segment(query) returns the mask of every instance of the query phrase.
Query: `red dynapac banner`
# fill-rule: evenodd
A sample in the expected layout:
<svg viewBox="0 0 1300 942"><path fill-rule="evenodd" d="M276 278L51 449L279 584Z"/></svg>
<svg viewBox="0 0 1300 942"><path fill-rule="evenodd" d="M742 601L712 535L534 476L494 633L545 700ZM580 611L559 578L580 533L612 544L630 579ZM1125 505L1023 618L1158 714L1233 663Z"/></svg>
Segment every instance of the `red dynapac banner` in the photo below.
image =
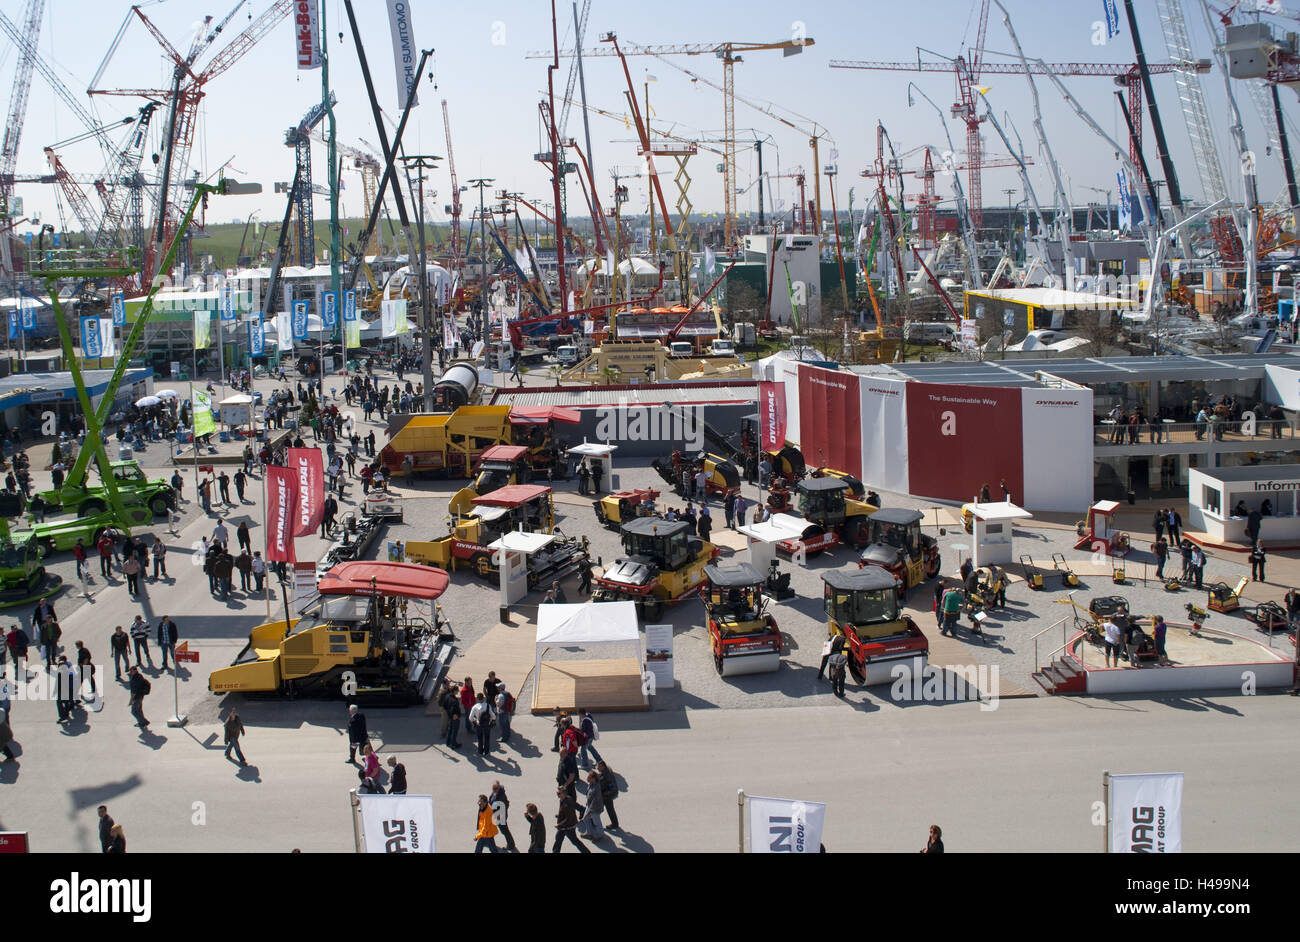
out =
<svg viewBox="0 0 1300 942"><path fill-rule="evenodd" d="M311 535L321 524L323 516L324 486L323 457L318 448L289 448L287 452L287 466L295 474L297 482L297 496L294 516L293 537Z"/></svg>
<svg viewBox="0 0 1300 942"><path fill-rule="evenodd" d="M786 420L785 391L783 382L759 382L760 441L762 450L771 453L779 453L785 444Z"/></svg>
<svg viewBox="0 0 1300 942"><path fill-rule="evenodd" d="M268 466L266 481L267 492L266 507L266 562L296 562L294 542L294 523L298 502L298 477L292 468Z"/></svg>

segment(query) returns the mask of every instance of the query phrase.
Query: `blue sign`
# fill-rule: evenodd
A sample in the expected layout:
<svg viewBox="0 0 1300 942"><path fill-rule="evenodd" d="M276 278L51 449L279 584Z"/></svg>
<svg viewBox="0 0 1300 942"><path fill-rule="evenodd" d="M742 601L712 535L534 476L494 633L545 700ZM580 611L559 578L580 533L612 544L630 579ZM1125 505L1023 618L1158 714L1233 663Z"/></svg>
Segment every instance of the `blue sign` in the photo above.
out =
<svg viewBox="0 0 1300 942"><path fill-rule="evenodd" d="M1107 39L1112 39L1119 34L1120 30L1118 9L1115 0L1103 0L1106 30L1107 30Z"/></svg>
<svg viewBox="0 0 1300 942"><path fill-rule="evenodd" d="M294 302L292 316L292 335L295 340L301 340L306 339L308 331L308 310L309 302L304 300Z"/></svg>
<svg viewBox="0 0 1300 942"><path fill-rule="evenodd" d="M18 322L19 324L18 314L15 310L8 313L8 327L9 331L8 336L8 340L15 340L18 336Z"/></svg>
<svg viewBox="0 0 1300 942"><path fill-rule="evenodd" d="M60 246L60 234L56 232L57 233L53 233L53 246L56 248Z"/></svg>
<svg viewBox="0 0 1300 942"><path fill-rule="evenodd" d="M250 355L254 357L263 356L264 340L264 329L262 312L254 312L249 318L249 333Z"/></svg>
<svg viewBox="0 0 1300 942"><path fill-rule="evenodd" d="M356 292L353 290L344 291L344 298L343 319L346 323L356 320Z"/></svg>
<svg viewBox="0 0 1300 942"><path fill-rule="evenodd" d="M24 301L21 314L22 326L22 330L26 332L34 330L36 325L36 314L35 309L29 301Z"/></svg>
<svg viewBox="0 0 1300 942"><path fill-rule="evenodd" d="M111 295L112 315L112 319L115 326L125 326L126 322L126 317L124 297L121 292L116 292Z"/></svg>
<svg viewBox="0 0 1300 942"><path fill-rule="evenodd" d="M331 291L322 292L323 323L325 328L333 329L337 323L337 296L335 292Z"/></svg>
<svg viewBox="0 0 1300 942"><path fill-rule="evenodd" d="M83 357L88 359L101 357L102 352L99 317L82 317L80 321L81 329L81 346Z"/></svg>
<svg viewBox="0 0 1300 942"><path fill-rule="evenodd" d="M223 322L232 322L236 320L236 316L234 306L234 295L233 286L228 282L222 286L220 298L220 320Z"/></svg>

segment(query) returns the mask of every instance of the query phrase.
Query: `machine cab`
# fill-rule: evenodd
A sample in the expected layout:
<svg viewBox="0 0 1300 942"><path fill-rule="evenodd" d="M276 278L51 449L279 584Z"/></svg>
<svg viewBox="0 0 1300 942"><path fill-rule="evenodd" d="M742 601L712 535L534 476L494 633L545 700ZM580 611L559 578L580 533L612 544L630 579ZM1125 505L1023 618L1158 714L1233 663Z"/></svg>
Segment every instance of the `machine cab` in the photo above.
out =
<svg viewBox="0 0 1300 942"><path fill-rule="evenodd" d="M529 532L550 533L554 525L553 507L551 488L539 485L526 485L518 484L503 487L474 499L473 503L485 520L491 517L498 535L507 531L521 529ZM503 511L498 514L491 512L495 510Z"/></svg>
<svg viewBox="0 0 1300 942"><path fill-rule="evenodd" d="M642 517L628 522L622 529L622 540L625 552L630 556L640 557L653 561L661 570L674 571L686 565L693 555L691 544L691 527L687 521L668 521L655 517Z"/></svg>
<svg viewBox="0 0 1300 942"><path fill-rule="evenodd" d="M761 628L763 621L763 596L762 589L764 578L755 568L747 563L729 564L719 564L708 565L704 570L707 580L704 592L704 602L711 619L717 623L722 630L730 632L751 630L757 622Z"/></svg>
<svg viewBox="0 0 1300 942"><path fill-rule="evenodd" d="M884 508L879 510L869 518L872 544L879 544L901 550L908 561L918 559L921 554L921 537L920 526L923 516L920 511L897 508Z"/></svg>
<svg viewBox="0 0 1300 942"><path fill-rule="evenodd" d="M824 605L832 632L848 633L849 628L860 639L877 638L897 633L900 628L900 613L896 578L887 571L877 567L867 567L862 569L834 570L824 574Z"/></svg>
<svg viewBox="0 0 1300 942"><path fill-rule="evenodd" d="M831 477L805 479L797 484L798 498L798 510L806 519L816 521L825 526L835 525L844 521L846 514L845 498L848 487L842 480Z"/></svg>
<svg viewBox="0 0 1300 942"><path fill-rule="evenodd" d="M478 473L473 488L478 494L487 494L511 484L526 483L529 477L530 469L527 461L528 449L526 445L495 445L482 453L479 460Z"/></svg>

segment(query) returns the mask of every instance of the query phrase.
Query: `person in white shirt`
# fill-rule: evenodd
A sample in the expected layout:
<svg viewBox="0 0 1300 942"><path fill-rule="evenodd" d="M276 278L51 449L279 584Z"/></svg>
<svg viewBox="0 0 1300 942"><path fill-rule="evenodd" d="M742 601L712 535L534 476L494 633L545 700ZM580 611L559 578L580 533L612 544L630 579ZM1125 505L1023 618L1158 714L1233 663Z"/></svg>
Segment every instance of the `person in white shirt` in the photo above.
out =
<svg viewBox="0 0 1300 942"><path fill-rule="evenodd" d="M1121 628L1112 620L1108 619L1103 625L1105 641L1105 659L1107 667L1118 667L1123 644ZM1114 661L1113 666L1111 659L1114 654Z"/></svg>

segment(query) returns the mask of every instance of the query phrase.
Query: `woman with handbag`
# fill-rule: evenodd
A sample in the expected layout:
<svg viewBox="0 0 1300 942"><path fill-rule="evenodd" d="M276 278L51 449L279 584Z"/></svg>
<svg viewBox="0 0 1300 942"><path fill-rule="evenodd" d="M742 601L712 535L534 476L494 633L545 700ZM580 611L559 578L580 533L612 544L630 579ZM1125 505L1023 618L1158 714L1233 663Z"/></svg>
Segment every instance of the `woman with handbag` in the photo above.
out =
<svg viewBox="0 0 1300 942"><path fill-rule="evenodd" d="M593 770L586 776L587 788L587 805L583 815L578 824L578 831L584 837L594 841L604 839L605 835L601 819L601 814L605 808L598 773Z"/></svg>

